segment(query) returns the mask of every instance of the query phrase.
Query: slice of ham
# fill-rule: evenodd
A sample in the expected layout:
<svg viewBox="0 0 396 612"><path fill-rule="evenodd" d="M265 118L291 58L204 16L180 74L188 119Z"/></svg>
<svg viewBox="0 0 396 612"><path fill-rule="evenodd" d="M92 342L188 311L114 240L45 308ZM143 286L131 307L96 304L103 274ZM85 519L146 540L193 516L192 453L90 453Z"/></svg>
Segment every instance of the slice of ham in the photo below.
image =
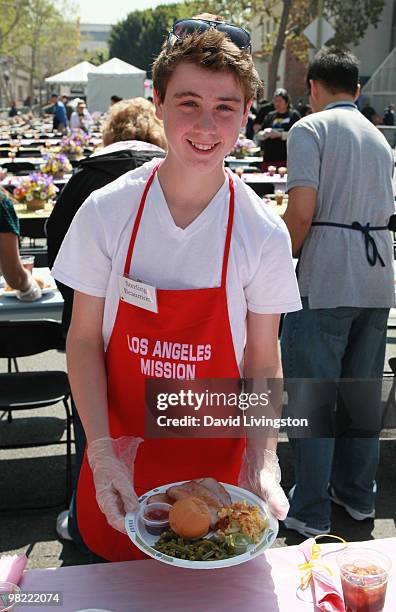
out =
<svg viewBox="0 0 396 612"><path fill-rule="evenodd" d="M207 478L195 479L195 481L201 484L214 493L218 497L220 501L222 506L229 505L232 503L231 497L224 487L216 479L209 477L205 477Z"/></svg>

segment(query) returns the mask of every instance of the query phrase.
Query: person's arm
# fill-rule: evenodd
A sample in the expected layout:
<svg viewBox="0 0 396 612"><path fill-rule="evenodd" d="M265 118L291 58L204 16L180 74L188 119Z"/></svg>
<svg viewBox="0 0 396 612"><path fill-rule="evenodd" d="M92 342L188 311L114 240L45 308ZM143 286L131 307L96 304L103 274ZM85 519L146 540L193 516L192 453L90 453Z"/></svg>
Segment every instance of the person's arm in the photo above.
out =
<svg viewBox="0 0 396 612"><path fill-rule="evenodd" d="M0 268L8 285L14 289L24 292L30 287L31 281L31 276L27 270L23 267L19 257L18 238L16 234L9 232L5 233L0 233Z"/></svg>
<svg viewBox="0 0 396 612"><path fill-rule="evenodd" d="M244 374L248 381L248 391L260 397L265 392L270 400L270 407L266 409L266 413L277 419L281 417L283 396L281 383L282 373L278 342L279 314L259 314L248 311L247 320L247 337L244 366ZM278 459L276 454L278 429L272 427L268 432L266 428L247 439L238 481L239 486L251 490L266 501L271 512L279 519L285 519L289 508L289 503L280 484L281 474ZM279 379L279 384L272 382L268 385L268 379Z"/></svg>
<svg viewBox="0 0 396 612"><path fill-rule="evenodd" d="M279 350L278 335L280 316L279 314L259 314L248 311L247 316L247 330L246 345L244 357L244 377L250 381L250 392L259 394L266 391L267 387L266 379L282 378L282 370ZM276 451L277 443L277 438L269 437L262 438L248 438L246 445L252 449L257 445Z"/></svg>
<svg viewBox="0 0 396 612"><path fill-rule="evenodd" d="M102 331L102 325L105 299L88 295L75 291L72 319L67 338L67 354L68 374L75 403L84 428L87 440L87 457L93 476L97 503L111 526L121 532L125 533L125 514L136 510L140 505L133 487L133 467L138 446L142 440L136 437L126 436L115 439L110 436L107 400L107 381Z"/></svg>
<svg viewBox="0 0 396 612"><path fill-rule="evenodd" d="M297 254L303 244L310 229L316 205L317 195L317 191L312 187L294 187L288 191L288 204L283 219L289 231L292 243L292 250L293 256Z"/></svg>
<svg viewBox="0 0 396 612"><path fill-rule="evenodd" d="M94 440L109 437L109 432L107 402L107 387L102 330L103 315L105 299L87 295L75 290L72 319L66 342L68 373L74 400L86 434L88 444Z"/></svg>

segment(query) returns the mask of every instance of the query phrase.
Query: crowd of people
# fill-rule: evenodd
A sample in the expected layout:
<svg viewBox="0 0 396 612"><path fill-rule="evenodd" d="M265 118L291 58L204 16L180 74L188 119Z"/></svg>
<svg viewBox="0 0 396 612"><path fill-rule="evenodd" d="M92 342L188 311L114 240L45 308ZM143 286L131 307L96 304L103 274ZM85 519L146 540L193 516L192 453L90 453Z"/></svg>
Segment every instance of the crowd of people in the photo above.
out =
<svg viewBox="0 0 396 612"><path fill-rule="evenodd" d="M74 402L78 480L70 508L58 517L58 535L71 539L97 558L113 561L143 557L125 535L124 514L137 508L139 495L163 483L211 475L222 482L237 483L261 496L285 527L306 536L330 533L331 501L342 506L357 521L375 517L376 475L379 459L380 393L389 309L395 305L392 239L387 225L394 211L392 150L366 113L358 111L358 62L351 53L329 49L318 52L306 73L310 104L293 107L287 90L277 89L271 102L252 112L252 101L262 95L262 84L253 63L249 33L212 15L205 14L176 23L153 66L154 101L114 99L102 131L104 149L83 160L60 196L47 225L50 264L65 301L63 322L67 343L68 370ZM280 484L276 434L242 438L147 439L144 428L146 371L141 358L162 342L209 347L208 358L195 364L197 379L248 379L252 392L261 392L266 379L285 377L289 414L309 417L311 428L304 438L289 437L294 453L295 483L287 498ZM266 208L259 197L236 175L224 169L224 159L245 127L261 145L265 163L288 166L288 206L283 219ZM76 126L89 131L89 112L81 102L68 118L65 102L52 95L55 130ZM340 379L374 380L368 395L364 384L341 398L336 383ZM13 260L17 261L17 228L8 203L3 201L0 233L6 215L11 221ZM18 286L22 296L34 290L32 278L23 273ZM140 291L132 296L126 289L130 278ZM280 352L278 338L281 317L284 313ZM297 278L292 257L298 257ZM296 387L294 379L309 381ZM5 275L11 274L0 259Z"/></svg>

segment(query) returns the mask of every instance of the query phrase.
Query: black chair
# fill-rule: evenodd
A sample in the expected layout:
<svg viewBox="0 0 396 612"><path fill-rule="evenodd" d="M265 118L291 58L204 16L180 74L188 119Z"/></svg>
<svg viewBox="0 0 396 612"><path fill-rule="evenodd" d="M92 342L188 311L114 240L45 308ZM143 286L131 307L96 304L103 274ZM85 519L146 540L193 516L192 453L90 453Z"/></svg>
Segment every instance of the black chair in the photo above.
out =
<svg viewBox="0 0 396 612"><path fill-rule="evenodd" d="M59 444L66 444L66 503L70 501L72 489L71 447L72 443L71 432L72 418L71 409L69 405L70 389L67 374L62 371L34 371L20 372L18 367L17 358L35 355L51 349L64 350L64 339L61 323L51 320L22 320L18 321L0 321L0 358L8 359L8 373L0 373L0 412L8 413L7 423L3 423L4 428L11 434L13 425L12 412L19 410L28 410L48 407L61 401L64 405L66 416L66 441L56 440L48 440L19 444L5 444L6 435L0 444L0 450L4 450L48 446ZM46 508L56 506L63 502L47 506L41 506ZM16 371L12 371L12 363Z"/></svg>
<svg viewBox="0 0 396 612"><path fill-rule="evenodd" d="M7 169L7 171L15 175L25 175L36 170L37 165L31 162L23 161L12 161L6 162L1 164L1 168Z"/></svg>
<svg viewBox="0 0 396 612"><path fill-rule="evenodd" d="M24 157L33 158L38 157L36 158L41 158L42 156L42 152L40 148L30 147L29 148L23 149L19 149L17 155L17 159L24 158Z"/></svg>
<svg viewBox="0 0 396 612"><path fill-rule="evenodd" d="M37 239L46 238L45 226L47 219L46 217L36 216L38 217L32 217L20 216L19 219L20 230L20 234L21 238L26 237L32 239L32 240Z"/></svg>

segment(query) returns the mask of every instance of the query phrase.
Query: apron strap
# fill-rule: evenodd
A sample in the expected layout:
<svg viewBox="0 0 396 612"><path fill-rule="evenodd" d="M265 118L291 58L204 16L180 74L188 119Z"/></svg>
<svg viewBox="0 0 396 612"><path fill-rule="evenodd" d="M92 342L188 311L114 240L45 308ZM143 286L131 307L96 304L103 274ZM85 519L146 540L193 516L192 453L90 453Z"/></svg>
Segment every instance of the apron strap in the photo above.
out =
<svg viewBox="0 0 396 612"><path fill-rule="evenodd" d="M229 205L229 213L228 218L226 238L223 259L221 281L221 287L225 289L231 239L234 213L234 202L235 198L234 193L234 184L231 173L227 172L229 183L230 196ZM135 221L129 245L124 268L124 274L129 274L132 256L137 234L148 192L154 179L156 173L160 165L160 163L155 166L145 187Z"/></svg>
<svg viewBox="0 0 396 612"><path fill-rule="evenodd" d="M148 192L154 179L156 173L160 165L160 163L155 166L149 179L146 184L141 200L137 215L135 221L129 245L126 259L124 269L124 274L128 275L130 270L132 255L140 222Z"/></svg>
<svg viewBox="0 0 396 612"><path fill-rule="evenodd" d="M224 251L222 268L221 283L221 287L224 288L226 287L226 280L230 247L232 232L234 213L234 201L235 203L234 184L233 179L231 174L227 171L229 182L230 197L229 202L229 211L227 227L227 231Z"/></svg>
<svg viewBox="0 0 396 612"><path fill-rule="evenodd" d="M374 237L369 233L372 231L380 231L389 230L389 226L370 226L370 222L363 226L357 220L350 225L340 223L320 221L311 223L312 226L321 226L345 228L351 230L360 231L363 235L365 244L366 256L368 262L371 266L375 266L378 260L383 268L385 264L379 252Z"/></svg>

